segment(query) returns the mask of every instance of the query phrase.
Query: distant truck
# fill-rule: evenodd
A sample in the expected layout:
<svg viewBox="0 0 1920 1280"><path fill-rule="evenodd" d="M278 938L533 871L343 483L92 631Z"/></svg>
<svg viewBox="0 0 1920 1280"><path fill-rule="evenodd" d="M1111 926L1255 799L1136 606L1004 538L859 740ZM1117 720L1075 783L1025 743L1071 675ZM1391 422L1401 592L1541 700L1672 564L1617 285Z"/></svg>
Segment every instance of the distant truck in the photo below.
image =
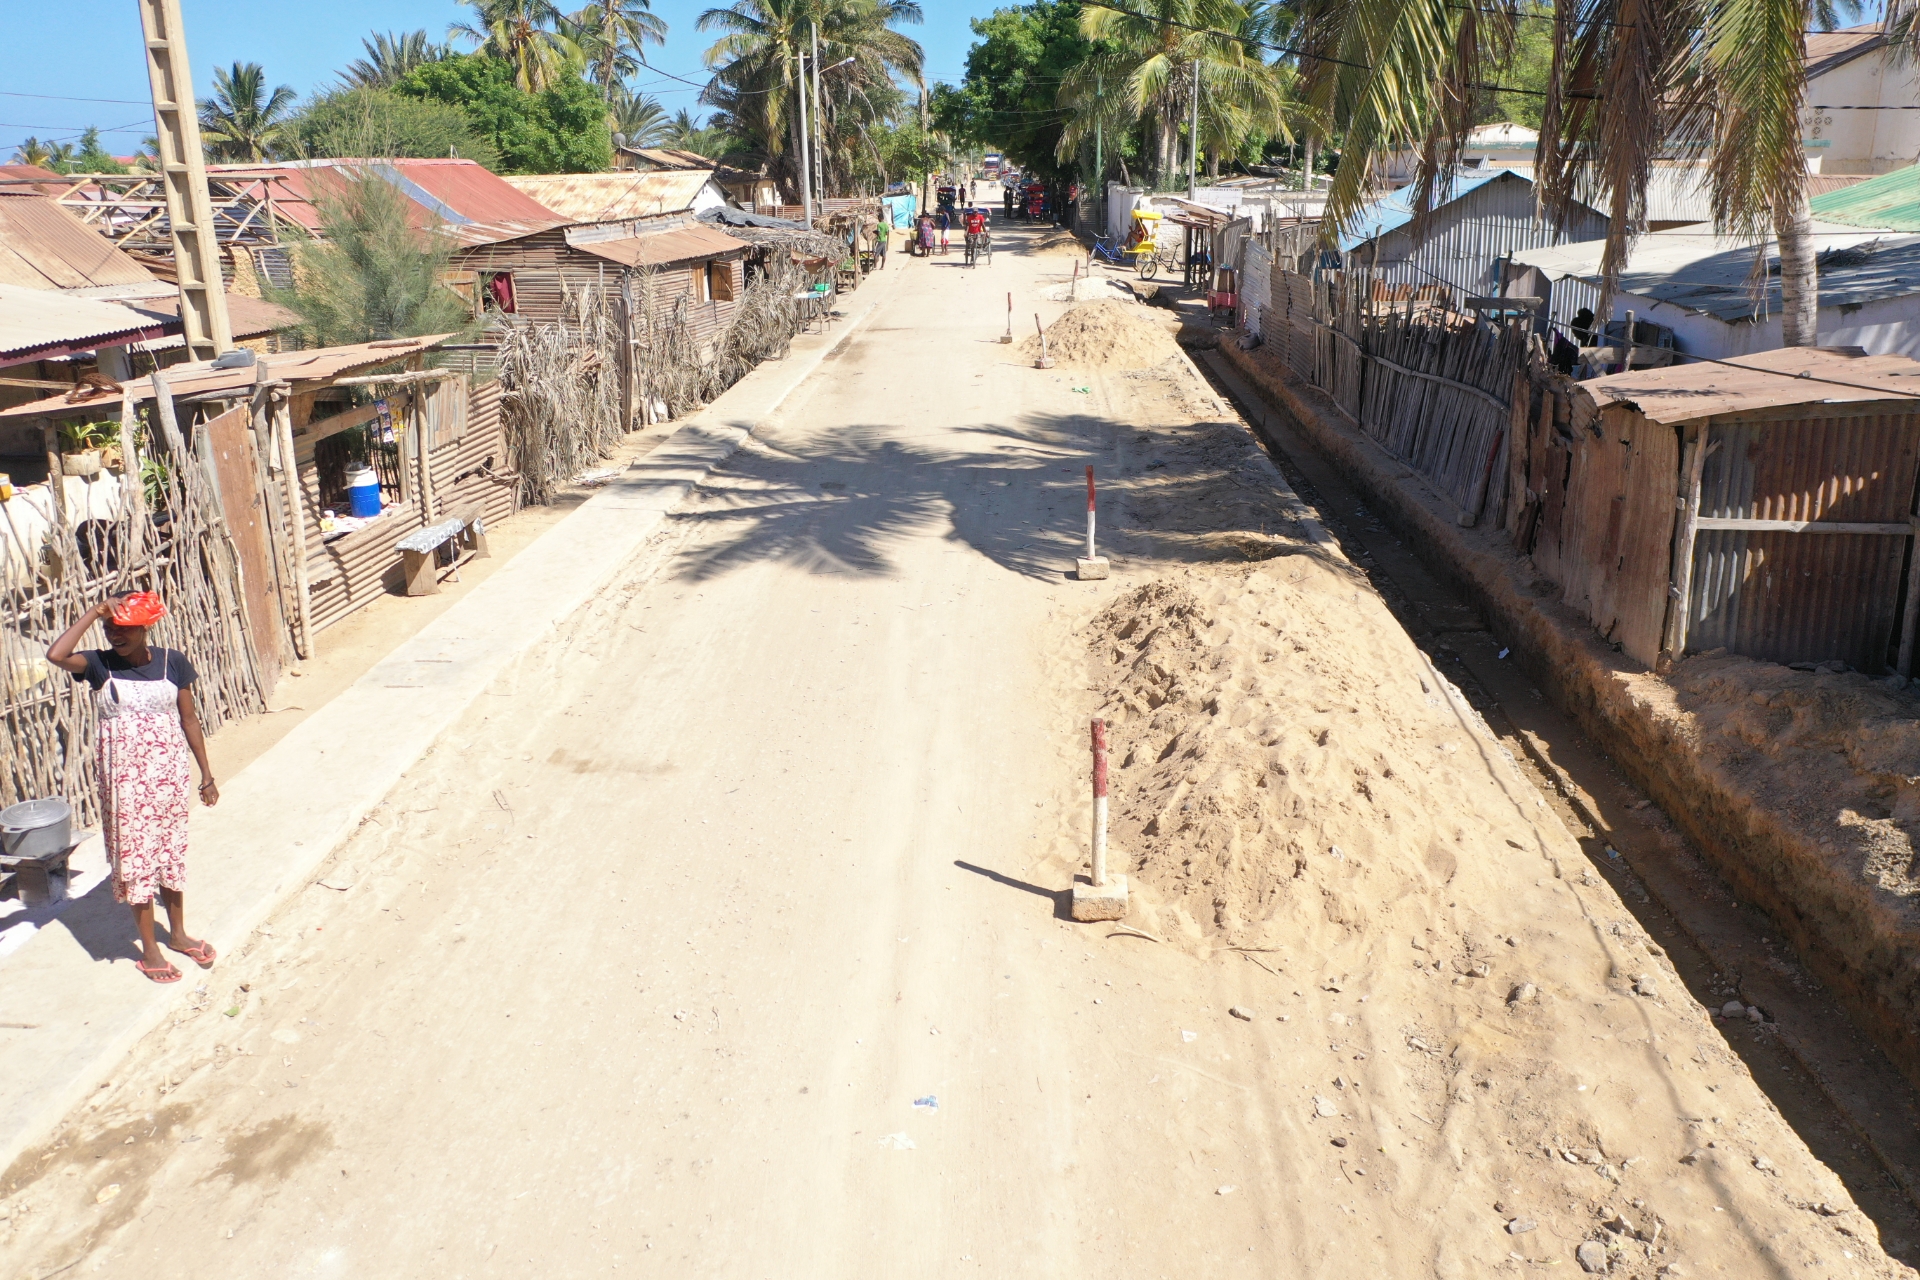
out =
<svg viewBox="0 0 1920 1280"><path fill-rule="evenodd" d="M998 153L987 153L984 158L983 167L983 178L990 181L997 180L1000 176L1002 165L1002 156Z"/></svg>

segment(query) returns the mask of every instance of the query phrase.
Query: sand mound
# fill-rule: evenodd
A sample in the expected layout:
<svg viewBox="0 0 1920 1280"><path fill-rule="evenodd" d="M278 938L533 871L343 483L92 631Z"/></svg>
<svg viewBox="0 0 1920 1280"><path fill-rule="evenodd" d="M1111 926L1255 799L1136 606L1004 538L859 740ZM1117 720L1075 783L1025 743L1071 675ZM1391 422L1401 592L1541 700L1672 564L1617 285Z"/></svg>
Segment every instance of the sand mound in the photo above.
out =
<svg viewBox="0 0 1920 1280"><path fill-rule="evenodd" d="M1433 1223L1426 1275L1461 1280L1547 1268L1644 1280L1677 1275L1787 1275L1912 1276L1878 1249L1873 1226L1763 1095L1656 943L1630 914L1463 697L1425 661L1357 571L1335 553L1293 543L1293 553L1242 566L1202 565L1126 590L1091 622L1090 676L1111 725L1114 856L1136 885L1129 921L1193 953L1235 948L1267 973L1247 981L1270 1028L1276 1109L1292 1118L1274 1136L1275 1161L1322 1167L1354 1230ZM1365 1187L1391 1195L1391 1210L1360 1204L1361 1169L1334 1168L1331 1154L1364 1160Z"/></svg>
<svg viewBox="0 0 1920 1280"><path fill-rule="evenodd" d="M1181 353L1164 326L1137 302L1101 300L1075 304L1046 330L1048 354L1060 364L1086 368L1147 369ZM1041 355L1041 343L1037 335L1027 338L1020 346L1021 354L1031 360Z"/></svg>
<svg viewBox="0 0 1920 1280"><path fill-rule="evenodd" d="M1066 228L1052 227L1038 234L1029 244L1027 252L1044 255L1068 257L1086 256L1087 246Z"/></svg>

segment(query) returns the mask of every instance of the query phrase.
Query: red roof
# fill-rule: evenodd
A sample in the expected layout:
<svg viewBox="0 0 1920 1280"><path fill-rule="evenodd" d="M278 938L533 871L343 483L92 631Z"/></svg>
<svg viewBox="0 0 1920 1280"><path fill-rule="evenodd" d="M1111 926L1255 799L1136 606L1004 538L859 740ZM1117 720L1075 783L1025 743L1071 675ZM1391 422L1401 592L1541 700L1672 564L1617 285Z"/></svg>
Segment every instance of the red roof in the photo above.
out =
<svg viewBox="0 0 1920 1280"><path fill-rule="evenodd" d="M209 175L230 183L256 176L262 179L260 196L271 185L275 212L315 233L320 229L318 201L328 195L328 180L339 181L336 170L374 172L399 188L412 201L414 225L429 226L437 220L444 230L464 244L486 244L568 224L566 220L474 161L463 159L299 160L265 165L209 165Z"/></svg>

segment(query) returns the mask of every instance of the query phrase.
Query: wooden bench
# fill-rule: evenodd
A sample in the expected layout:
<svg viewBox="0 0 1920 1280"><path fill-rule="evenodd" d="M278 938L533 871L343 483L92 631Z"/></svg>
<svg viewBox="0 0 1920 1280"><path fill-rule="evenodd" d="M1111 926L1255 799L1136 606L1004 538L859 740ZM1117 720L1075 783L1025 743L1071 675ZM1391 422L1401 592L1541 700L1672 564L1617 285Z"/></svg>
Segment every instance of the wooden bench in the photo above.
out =
<svg viewBox="0 0 1920 1280"><path fill-rule="evenodd" d="M438 570L440 549L451 543L453 547L453 563L468 552L473 559L490 556L482 517L478 505L464 508L438 523L421 529L396 542L395 549L401 553L406 596L415 596L437 593L439 589Z"/></svg>

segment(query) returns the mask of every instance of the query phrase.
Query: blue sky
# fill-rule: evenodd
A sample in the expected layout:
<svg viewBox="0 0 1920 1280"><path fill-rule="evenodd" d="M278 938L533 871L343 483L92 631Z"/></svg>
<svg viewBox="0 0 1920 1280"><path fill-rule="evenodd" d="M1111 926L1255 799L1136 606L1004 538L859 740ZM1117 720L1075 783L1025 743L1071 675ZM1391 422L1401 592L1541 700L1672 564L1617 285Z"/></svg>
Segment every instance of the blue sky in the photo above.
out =
<svg viewBox="0 0 1920 1280"><path fill-rule="evenodd" d="M136 7L129 0L0 0L0 47L10 52L0 84L0 162L27 136L68 140L89 125L101 126L108 149L124 155L153 131ZM209 93L212 69L239 61L261 62L273 84L290 84L302 97L331 81L340 67L361 55L361 39L371 31L425 28L436 36L471 10L453 0L329 0L323 3L291 3L286 0L183 0L193 73L201 97ZM921 0L928 20L922 27L905 29L926 48L930 79L958 80L972 39L967 19L992 11L995 0ZM654 8L671 26L666 48L650 51L650 61L664 70L704 83L701 56L713 37L693 29L699 13L723 0L654 0ZM672 111L694 106L698 88L661 77L636 81Z"/></svg>

